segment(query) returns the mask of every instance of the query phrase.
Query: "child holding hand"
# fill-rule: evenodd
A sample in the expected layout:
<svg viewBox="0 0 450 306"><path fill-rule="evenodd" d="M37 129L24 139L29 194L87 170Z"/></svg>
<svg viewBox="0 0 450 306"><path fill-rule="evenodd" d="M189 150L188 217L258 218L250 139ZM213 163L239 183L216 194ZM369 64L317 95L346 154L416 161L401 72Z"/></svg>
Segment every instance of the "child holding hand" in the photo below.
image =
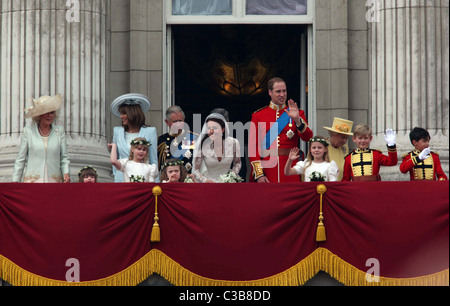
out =
<svg viewBox="0 0 450 306"><path fill-rule="evenodd" d="M111 150L111 163L115 166L117 170L124 172L124 182L154 182L158 174L157 165L153 164L148 164L149 156L149 149L150 143L144 138L139 138L132 139L129 158L117 160L117 145L114 143L108 145Z"/></svg>
<svg viewBox="0 0 450 306"><path fill-rule="evenodd" d="M329 143L323 136L315 136L309 140L309 151L305 160L299 162L293 167L291 167L293 161L299 158L299 148L292 148L289 155L284 171L285 175L300 175L304 174L304 182L317 181L337 181L339 170L335 161L329 161L328 150Z"/></svg>

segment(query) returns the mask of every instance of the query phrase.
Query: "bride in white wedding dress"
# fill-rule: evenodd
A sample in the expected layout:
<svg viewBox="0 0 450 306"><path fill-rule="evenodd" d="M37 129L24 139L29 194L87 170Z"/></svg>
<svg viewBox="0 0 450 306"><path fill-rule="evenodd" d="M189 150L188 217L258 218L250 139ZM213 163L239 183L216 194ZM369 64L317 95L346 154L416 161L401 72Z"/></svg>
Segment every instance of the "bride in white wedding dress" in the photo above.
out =
<svg viewBox="0 0 450 306"><path fill-rule="evenodd" d="M223 174L227 174L231 169L237 176L241 168L240 144L237 139L229 136L229 130L227 120L222 113L214 112L207 117L203 126L202 133L196 143L194 151L194 163L193 174L197 182L210 183L215 183L219 182L219 176Z"/></svg>

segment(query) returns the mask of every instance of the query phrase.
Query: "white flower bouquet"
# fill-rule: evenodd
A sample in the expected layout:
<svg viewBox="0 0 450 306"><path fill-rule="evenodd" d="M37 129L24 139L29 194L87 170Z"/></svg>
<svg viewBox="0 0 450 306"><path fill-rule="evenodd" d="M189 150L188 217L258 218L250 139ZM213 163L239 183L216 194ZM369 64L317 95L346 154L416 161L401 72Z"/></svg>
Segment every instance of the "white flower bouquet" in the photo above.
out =
<svg viewBox="0 0 450 306"><path fill-rule="evenodd" d="M243 179L233 171L229 171L228 173L220 175L218 181L220 183L236 183L243 182Z"/></svg>
<svg viewBox="0 0 450 306"><path fill-rule="evenodd" d="M131 175L130 178L130 182L145 182L145 178L143 176L137 175L138 176Z"/></svg>
<svg viewBox="0 0 450 306"><path fill-rule="evenodd" d="M314 172L311 173L310 177L310 181L325 181L325 177L319 172L314 171Z"/></svg>
<svg viewBox="0 0 450 306"><path fill-rule="evenodd" d="M184 183L195 183L193 179L189 176L187 176L184 181Z"/></svg>

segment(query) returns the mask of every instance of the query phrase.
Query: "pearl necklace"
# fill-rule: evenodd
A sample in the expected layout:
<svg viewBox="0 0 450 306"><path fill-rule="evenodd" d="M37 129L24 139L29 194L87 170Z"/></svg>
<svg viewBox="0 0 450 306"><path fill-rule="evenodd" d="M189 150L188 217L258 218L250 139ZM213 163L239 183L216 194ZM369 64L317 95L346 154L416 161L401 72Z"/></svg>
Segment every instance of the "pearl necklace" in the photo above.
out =
<svg viewBox="0 0 450 306"><path fill-rule="evenodd" d="M51 131L51 126L47 134L44 134L40 128L39 126L38 129L38 130L41 136L44 137L48 137L50 135Z"/></svg>

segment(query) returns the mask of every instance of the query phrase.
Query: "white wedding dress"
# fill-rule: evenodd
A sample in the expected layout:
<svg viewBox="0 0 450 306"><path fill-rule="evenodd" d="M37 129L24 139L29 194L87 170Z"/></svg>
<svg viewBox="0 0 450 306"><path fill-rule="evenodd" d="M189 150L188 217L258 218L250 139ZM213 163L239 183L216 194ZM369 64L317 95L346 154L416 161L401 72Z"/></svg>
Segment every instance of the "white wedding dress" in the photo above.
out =
<svg viewBox="0 0 450 306"><path fill-rule="evenodd" d="M201 153L196 152L195 154L193 174L198 182L206 182L208 179L218 183L220 175L227 174L230 170L238 175L241 168L240 147L239 141L236 138L228 137L223 141L224 148L223 152L224 152L223 156L219 162L214 150L213 143L209 143L203 148Z"/></svg>
<svg viewBox="0 0 450 306"><path fill-rule="evenodd" d="M194 150L194 162L192 173L194 175L197 182L205 182L207 181L220 182L219 177L232 171L237 175L238 175L241 168L241 153L240 144L238 140L232 137L228 136L230 133L227 120L220 114L216 113L212 113L205 119L205 123L203 126L202 133L196 142ZM223 141L222 139L222 156L219 160L215 152L214 143L208 135L207 124L209 120L217 120L222 121L225 128Z"/></svg>

